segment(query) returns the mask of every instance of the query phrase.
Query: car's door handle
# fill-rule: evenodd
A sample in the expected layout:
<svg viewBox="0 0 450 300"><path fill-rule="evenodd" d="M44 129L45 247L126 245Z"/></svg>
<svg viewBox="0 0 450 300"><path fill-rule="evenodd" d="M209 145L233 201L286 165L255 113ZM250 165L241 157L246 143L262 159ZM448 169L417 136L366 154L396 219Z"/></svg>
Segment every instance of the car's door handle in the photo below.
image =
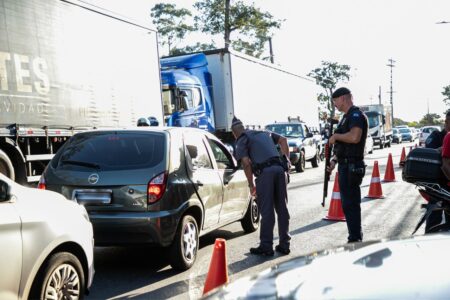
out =
<svg viewBox="0 0 450 300"><path fill-rule="evenodd" d="M198 186L203 186L203 183L198 180L196 182L197 187Z"/></svg>

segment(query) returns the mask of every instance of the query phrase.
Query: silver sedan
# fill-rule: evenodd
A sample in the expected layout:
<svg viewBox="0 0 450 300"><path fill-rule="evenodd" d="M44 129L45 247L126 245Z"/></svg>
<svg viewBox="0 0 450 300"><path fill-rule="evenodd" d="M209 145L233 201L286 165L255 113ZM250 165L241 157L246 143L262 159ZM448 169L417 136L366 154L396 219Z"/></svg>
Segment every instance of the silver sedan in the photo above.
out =
<svg viewBox="0 0 450 300"><path fill-rule="evenodd" d="M84 207L66 199L57 193L24 187L12 181L0 173L0 247L1 251L0 260L0 299L82 299L92 282L94 270L93 265L93 230L86 211Z"/></svg>

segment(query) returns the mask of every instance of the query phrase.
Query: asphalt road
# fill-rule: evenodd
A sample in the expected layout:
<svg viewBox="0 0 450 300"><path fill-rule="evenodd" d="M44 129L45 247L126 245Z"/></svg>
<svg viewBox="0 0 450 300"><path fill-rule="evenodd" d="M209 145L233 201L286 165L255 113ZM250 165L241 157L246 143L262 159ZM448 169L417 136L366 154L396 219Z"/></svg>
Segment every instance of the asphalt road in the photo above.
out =
<svg viewBox="0 0 450 300"><path fill-rule="evenodd" d="M196 263L190 270L183 272L172 271L165 250L145 247L113 248L95 248L95 264L96 272L91 292L87 299L196 299L201 297L204 283L208 270L215 238L226 238L226 250L229 279L232 281L240 277L249 275L296 256L306 254L326 248L339 246L345 243L347 238L347 230L345 222L335 222L322 220L327 214L333 186L334 174L329 184L328 198L324 209L321 205L322 198L324 163L320 164L319 168L312 168L309 162L304 173L291 172L291 182L288 187L289 192L290 232L292 236L291 247L291 254L287 256L276 255L272 258L261 258L249 254L248 249L258 244L258 232L245 235L239 223L232 224L200 238L200 249ZM367 170L362 186L362 196L367 195L373 170L374 160L378 161L381 180L383 179L389 152L393 157L396 182L382 184L384 199L362 199L362 223L365 241L410 236L422 213L420 204L424 202L414 186L402 181L399 163L402 147L406 147L406 154L414 143L404 143L380 150L378 149L366 157ZM423 227L416 234L423 234ZM274 232L277 239L277 227Z"/></svg>

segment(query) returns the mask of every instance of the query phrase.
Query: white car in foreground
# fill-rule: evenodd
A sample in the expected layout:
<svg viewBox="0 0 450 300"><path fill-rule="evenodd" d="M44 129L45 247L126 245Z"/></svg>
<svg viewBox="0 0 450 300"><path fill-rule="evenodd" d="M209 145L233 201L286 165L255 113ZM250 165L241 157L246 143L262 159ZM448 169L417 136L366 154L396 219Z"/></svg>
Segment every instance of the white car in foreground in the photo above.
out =
<svg viewBox="0 0 450 300"><path fill-rule="evenodd" d="M92 282L94 272L93 263L93 230L87 213L84 207L66 199L61 195L53 192L24 187L12 181L0 173L0 295L0 299L82 299Z"/></svg>

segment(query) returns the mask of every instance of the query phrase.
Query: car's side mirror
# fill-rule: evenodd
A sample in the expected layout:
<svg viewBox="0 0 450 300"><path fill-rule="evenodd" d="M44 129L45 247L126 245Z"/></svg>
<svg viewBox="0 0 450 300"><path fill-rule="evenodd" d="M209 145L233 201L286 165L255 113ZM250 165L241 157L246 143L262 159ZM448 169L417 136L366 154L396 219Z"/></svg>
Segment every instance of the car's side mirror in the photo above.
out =
<svg viewBox="0 0 450 300"><path fill-rule="evenodd" d="M310 133L307 133L306 137L309 138L313 137L313 133L309 132Z"/></svg>
<svg viewBox="0 0 450 300"><path fill-rule="evenodd" d="M11 198L10 191L10 187L7 182L3 181L0 181L0 202L2 202L9 201Z"/></svg>

